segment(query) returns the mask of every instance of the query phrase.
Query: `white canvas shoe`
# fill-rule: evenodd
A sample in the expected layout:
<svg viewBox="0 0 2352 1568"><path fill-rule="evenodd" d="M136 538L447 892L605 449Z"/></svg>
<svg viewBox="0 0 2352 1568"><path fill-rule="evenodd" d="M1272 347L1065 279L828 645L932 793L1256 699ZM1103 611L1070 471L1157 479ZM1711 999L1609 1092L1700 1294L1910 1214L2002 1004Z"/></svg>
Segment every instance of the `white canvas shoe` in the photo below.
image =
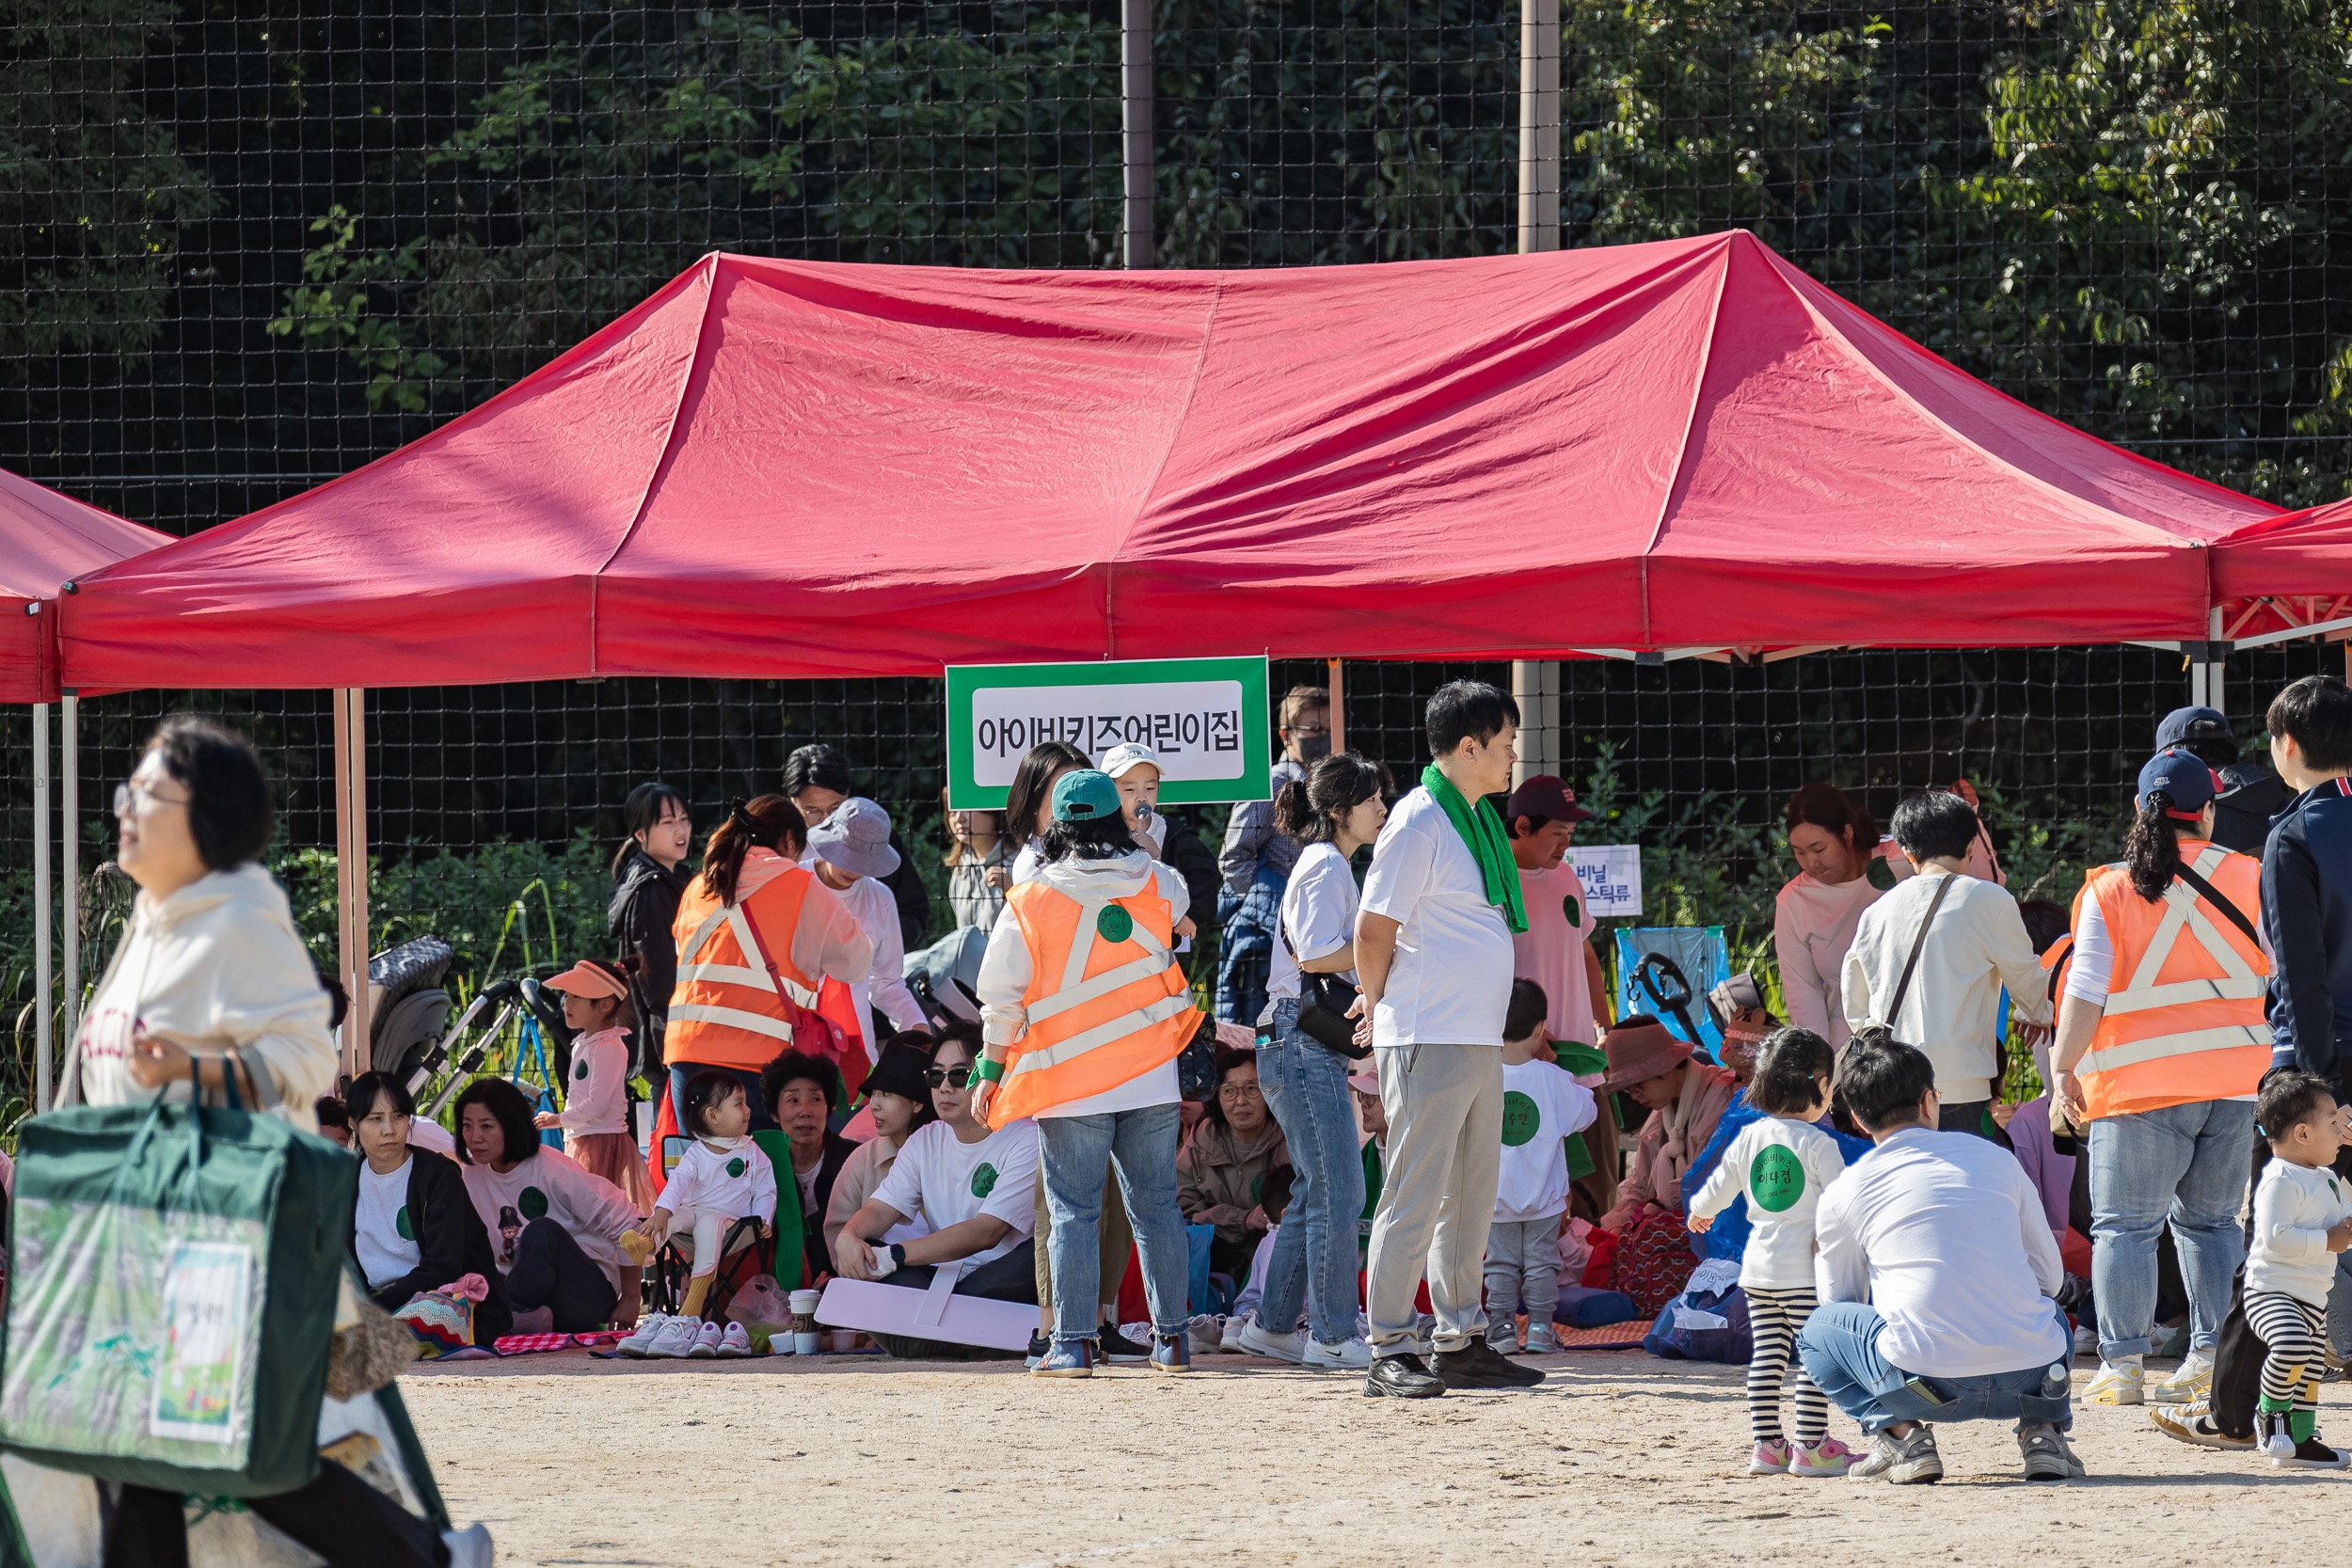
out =
<svg viewBox="0 0 2352 1568"><path fill-rule="evenodd" d="M1361 1338L1352 1337L1336 1344L1311 1339L1306 1348L1303 1365L1321 1370L1369 1370L1374 1358L1371 1347Z"/></svg>
<svg viewBox="0 0 2352 1568"><path fill-rule="evenodd" d="M702 1325L693 1318L673 1317L663 1323L644 1354L649 1358L683 1359L689 1356L695 1347Z"/></svg>
<svg viewBox="0 0 2352 1568"><path fill-rule="evenodd" d="M652 1313L643 1318L632 1333L615 1343L614 1348L617 1353L626 1356L641 1358L646 1355L662 1327L672 1321L669 1314Z"/></svg>
<svg viewBox="0 0 2352 1568"><path fill-rule="evenodd" d="M1271 1357L1295 1365L1304 1360L1306 1335L1295 1332L1286 1334L1267 1329L1260 1324L1253 1316L1244 1322L1236 1337L1238 1348L1241 1354Z"/></svg>

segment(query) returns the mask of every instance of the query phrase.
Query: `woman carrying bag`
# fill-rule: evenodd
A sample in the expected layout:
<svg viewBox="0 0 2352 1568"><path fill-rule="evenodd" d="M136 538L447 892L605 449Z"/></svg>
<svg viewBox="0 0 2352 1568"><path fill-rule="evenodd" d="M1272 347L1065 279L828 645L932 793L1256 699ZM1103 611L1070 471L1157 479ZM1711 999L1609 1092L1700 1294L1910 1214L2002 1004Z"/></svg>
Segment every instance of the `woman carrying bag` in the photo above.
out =
<svg viewBox="0 0 2352 1568"><path fill-rule="evenodd" d="M326 995L295 930L285 894L257 860L269 842L273 811L262 766L245 737L211 720L179 715L160 726L129 782L118 789L119 863L141 889L124 936L89 1005L65 1084L92 1108L186 1102L194 1092L315 1132L313 1102L331 1086L337 1064ZM439 1531L338 1463L319 1460L312 1480L283 1492L243 1498L253 1513L339 1568L487 1568L493 1557L486 1530ZM183 1491L122 1483L103 1513L105 1568L174 1568L188 1561Z"/></svg>
<svg viewBox="0 0 2352 1568"><path fill-rule="evenodd" d="M1268 1008L1261 1020L1257 1069L1263 1098L1284 1135L1295 1181L1271 1254L1255 1318L1239 1332L1244 1349L1324 1369L1368 1370L1373 1353L1355 1332L1359 1256L1355 1219L1365 1204L1363 1166L1348 1075L1352 1069L1353 937L1359 893L1349 864L1352 854L1376 838L1387 815L1381 768L1352 750L1319 758L1303 778L1284 782L1274 801L1276 830L1304 847L1285 886L1267 983ZM1303 1345L1295 1331L1303 1303L1309 1314L1309 1341ZM1301 1024L1302 1010L1325 1031L1312 1036Z"/></svg>

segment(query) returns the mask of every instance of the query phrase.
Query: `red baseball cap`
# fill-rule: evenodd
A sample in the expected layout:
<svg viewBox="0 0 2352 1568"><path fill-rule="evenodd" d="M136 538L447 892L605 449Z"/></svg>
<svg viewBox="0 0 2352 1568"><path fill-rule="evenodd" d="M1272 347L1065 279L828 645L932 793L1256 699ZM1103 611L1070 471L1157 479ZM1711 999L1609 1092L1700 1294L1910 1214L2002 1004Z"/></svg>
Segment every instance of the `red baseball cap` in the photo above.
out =
<svg viewBox="0 0 2352 1568"><path fill-rule="evenodd" d="M1563 780L1553 775L1535 775L1525 780L1511 795L1504 814L1506 822L1514 822L1520 816L1539 817L1573 823L1592 819L1596 814L1578 805L1574 790Z"/></svg>

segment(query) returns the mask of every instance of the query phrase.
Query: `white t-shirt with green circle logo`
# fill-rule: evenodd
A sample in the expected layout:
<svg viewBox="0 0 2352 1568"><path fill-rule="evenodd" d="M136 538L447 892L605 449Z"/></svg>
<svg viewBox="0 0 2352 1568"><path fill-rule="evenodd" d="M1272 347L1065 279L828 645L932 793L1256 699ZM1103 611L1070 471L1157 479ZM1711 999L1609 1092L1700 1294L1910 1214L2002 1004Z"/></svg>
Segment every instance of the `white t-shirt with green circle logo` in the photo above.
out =
<svg viewBox="0 0 2352 1568"><path fill-rule="evenodd" d="M1502 1143L1494 1222L1512 1223L1544 1219L1566 1211L1569 1183L1563 1140L1591 1125L1597 1114L1594 1095L1564 1069L1551 1062L1536 1060L1519 1064L1504 1064Z"/></svg>
<svg viewBox="0 0 2352 1568"><path fill-rule="evenodd" d="M1742 1259L1740 1285L1755 1290L1815 1289L1815 1214L1825 1189L1847 1168L1844 1155L1835 1139L1817 1126L1789 1117L1765 1117L1742 1129L1727 1148L1718 1168L1688 1204L1689 1214L1713 1216L1745 1195L1752 1231Z"/></svg>
<svg viewBox="0 0 2352 1568"><path fill-rule="evenodd" d="M413 1167L413 1155L389 1173L380 1175L363 1162L361 1165L355 1214L354 1249L371 1292L379 1290L421 1267L421 1257L406 1208L408 1185Z"/></svg>
<svg viewBox="0 0 2352 1568"><path fill-rule="evenodd" d="M871 1198L910 1218L920 1218L933 1233L984 1213L1002 1220L1013 1228L997 1244L971 1256L977 1266L1014 1250L1032 1232L1040 1144L1035 1121L1022 1117L973 1143L962 1143L949 1125L935 1121L913 1132Z"/></svg>

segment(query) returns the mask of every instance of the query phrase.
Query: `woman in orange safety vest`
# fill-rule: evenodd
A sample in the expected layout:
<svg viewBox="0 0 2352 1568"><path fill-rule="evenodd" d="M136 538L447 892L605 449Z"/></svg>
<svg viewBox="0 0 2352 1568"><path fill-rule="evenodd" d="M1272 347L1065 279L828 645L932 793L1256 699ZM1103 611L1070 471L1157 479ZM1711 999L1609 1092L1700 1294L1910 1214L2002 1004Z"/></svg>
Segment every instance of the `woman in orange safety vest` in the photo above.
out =
<svg viewBox="0 0 2352 1568"><path fill-rule="evenodd" d="M991 937L977 985L985 1038L977 1109L993 1126L1036 1117L1051 1231L1048 1239L1055 1313L1054 1340L1033 1371L1040 1376L1089 1377L1097 1358L1098 1234L1106 1164L1116 1173L1136 1236L1153 1323L1152 1367L1167 1372L1188 1370L1187 1239L1175 1194L1181 1097L1175 1062L1199 1022L1184 974L1171 953L1173 927L1187 913L1188 895L1182 878L1135 845L1111 778L1088 768L1068 772L1055 783L1038 875L1011 889Z"/></svg>
<svg viewBox="0 0 2352 1568"><path fill-rule="evenodd" d="M2211 842L2217 783L2201 759L2174 748L2153 757L2140 771L2125 861L2090 871L2074 904L2073 953L2061 996L2051 1085L2077 1122L2089 1122L2093 1247L2092 1278L2103 1364L2085 1395L2090 1403L2128 1404L2191 1400L2208 1393L2220 1323L2230 1307L2233 1275L2245 1258L2237 1218L2254 1132L2253 1095L2271 1055L2263 1001L2271 960L2259 933L2260 863ZM2190 1305L2191 1354L2170 1379L2145 1389L2141 1362L2150 1346L2155 1300L2158 1232L2169 1221Z"/></svg>
<svg viewBox="0 0 2352 1568"><path fill-rule="evenodd" d="M787 798L770 793L734 806L707 842L702 870L682 895L674 927L678 962L663 1041L673 1105L683 1105L686 1083L699 1070L718 1068L745 1085L755 1131L778 1127L760 1086L760 1068L797 1044L794 1023L803 1013L823 1011L821 990L846 997L845 986L823 987L826 978L865 980L871 964L871 942L843 901L795 862L806 846L805 820Z"/></svg>

